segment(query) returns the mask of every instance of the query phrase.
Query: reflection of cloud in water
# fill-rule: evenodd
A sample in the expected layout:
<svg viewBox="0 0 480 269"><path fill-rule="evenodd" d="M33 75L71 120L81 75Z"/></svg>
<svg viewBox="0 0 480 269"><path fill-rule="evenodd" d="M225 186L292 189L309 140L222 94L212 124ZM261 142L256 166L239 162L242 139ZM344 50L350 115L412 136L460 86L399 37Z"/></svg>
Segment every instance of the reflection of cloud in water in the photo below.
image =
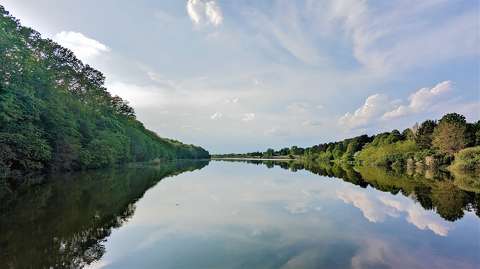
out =
<svg viewBox="0 0 480 269"><path fill-rule="evenodd" d="M127 261L132 264L150 261L157 264L165 264L169 262L182 263L184 268L211 268L210 264L216 264L218 268L240 268L233 265L241 264L246 268L381 268L390 265L394 268L448 268L442 265L433 267L428 264L429 260L444 262L452 268L468 268L468 266L459 266L436 251L435 246L427 245L412 253L413 244L397 234L385 236L375 231L357 232L363 227L372 225L364 222L357 223L358 215L353 216L344 210L344 204L337 197L361 209L365 217L372 222L381 222L389 218L406 215L409 222L422 229L429 229L440 235L446 235L450 228L437 218L434 212L426 212L406 197L395 196L370 189L360 189L340 180L328 180L307 174L297 173L294 178L288 170L265 170L253 167L255 173L244 177L243 165L237 168L229 166L228 170L217 172L224 165L217 164L203 170L166 179L150 190L136 203L137 209L134 216L125 226L113 232L107 243L107 252L103 260L110 263L104 268L133 268L117 266ZM437 237L430 232L422 234L429 238ZM347 229L338 229L344 225ZM349 225L354 224L353 230Z"/></svg>
<svg viewBox="0 0 480 269"><path fill-rule="evenodd" d="M292 214L298 214L307 213L309 210L308 206L306 202L298 201L300 202L289 203L285 208L286 210Z"/></svg>
<svg viewBox="0 0 480 269"><path fill-rule="evenodd" d="M439 255L433 255L424 251L424 249L417 249L414 251L404 248L399 247L386 241L372 238L362 240L362 246L356 254L351 259L351 269L370 268L434 268L438 269L461 268L472 268L464 261L446 258Z"/></svg>
<svg viewBox="0 0 480 269"><path fill-rule="evenodd" d="M399 195L394 196L389 194L375 195L369 195L367 191L349 187L337 191L337 196L346 203L351 204L360 209L365 217L371 222L383 222L386 217L399 217L403 213L407 214L406 220L414 225L418 228L423 230L428 229L441 236L446 236L451 228L451 224L444 220L432 211L427 211L417 204L412 199Z"/></svg>
<svg viewBox="0 0 480 269"><path fill-rule="evenodd" d="M365 218L366 218L371 222L383 222L387 216L396 217L398 216L398 211L393 208L388 206L384 204L379 200L368 196L366 192L359 190L351 188L347 188L339 191L337 191L337 196L341 199L346 203L352 204L361 210Z"/></svg>

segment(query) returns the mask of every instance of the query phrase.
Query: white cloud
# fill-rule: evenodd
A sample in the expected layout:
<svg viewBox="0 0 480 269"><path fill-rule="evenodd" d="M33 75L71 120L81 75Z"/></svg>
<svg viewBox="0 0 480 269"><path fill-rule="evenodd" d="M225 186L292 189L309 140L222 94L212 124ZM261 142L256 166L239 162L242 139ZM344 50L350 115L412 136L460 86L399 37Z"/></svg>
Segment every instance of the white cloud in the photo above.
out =
<svg viewBox="0 0 480 269"><path fill-rule="evenodd" d="M244 115L243 113L242 121L245 121L246 122L254 120L256 115L254 114L256 113L245 113Z"/></svg>
<svg viewBox="0 0 480 269"><path fill-rule="evenodd" d="M216 26L220 25L223 21L223 16L220 8L216 2L214 1L210 1L206 3L206 14L212 24Z"/></svg>
<svg viewBox="0 0 480 269"><path fill-rule="evenodd" d="M429 109L433 104L437 102L448 93L451 91L452 87L451 81L444 81L431 88L422 88L410 95L408 105L401 105L395 108L394 110L386 112L383 116L384 119L389 119L396 118L404 116L415 113L418 113Z"/></svg>
<svg viewBox="0 0 480 269"><path fill-rule="evenodd" d="M213 114L209 117L213 120L221 119L223 116L223 114L219 112L217 112Z"/></svg>
<svg viewBox="0 0 480 269"><path fill-rule="evenodd" d="M88 37L83 34L78 32L68 31L63 31L56 34L53 38L54 41L67 48L73 51L77 57L83 61L87 62L102 54L110 51L110 48L98 41Z"/></svg>
<svg viewBox="0 0 480 269"><path fill-rule="evenodd" d="M452 107L452 104L445 103L448 96L452 89L452 81L444 81L439 83L431 88L421 88L409 96L407 105L398 105L403 102L400 100L393 100L386 95L382 94L375 94L368 97L363 105L354 112L353 113L349 112L342 116L339 120L340 125L353 129L368 126L378 122L399 118L404 116L417 114L425 112L433 112L438 105L443 103L442 107ZM442 112L446 111L442 108Z"/></svg>
<svg viewBox="0 0 480 269"><path fill-rule="evenodd" d="M197 25L204 24L210 24L216 26L222 25L223 20L223 16L221 8L215 0L208 1L202 0L188 0L187 5L187 12L189 16L193 23Z"/></svg>
<svg viewBox="0 0 480 269"><path fill-rule="evenodd" d="M352 113L348 112L343 116L339 119L340 124L349 128L355 128L367 126L377 119L386 112L392 108L392 103L388 97L388 96L381 94L375 94L368 97L363 105L354 112Z"/></svg>

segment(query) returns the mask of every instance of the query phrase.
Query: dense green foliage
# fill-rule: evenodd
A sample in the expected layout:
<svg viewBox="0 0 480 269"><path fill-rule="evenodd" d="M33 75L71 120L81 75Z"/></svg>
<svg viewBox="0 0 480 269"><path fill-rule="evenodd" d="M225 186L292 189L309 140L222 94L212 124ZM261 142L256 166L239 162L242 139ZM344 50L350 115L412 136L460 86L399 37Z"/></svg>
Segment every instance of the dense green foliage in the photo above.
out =
<svg viewBox="0 0 480 269"><path fill-rule="evenodd" d="M475 170L480 172L480 146L476 146L478 147L467 148L462 150L455 154L455 160L451 166L450 167L451 169L459 171L466 170Z"/></svg>
<svg viewBox="0 0 480 269"><path fill-rule="evenodd" d="M277 151L270 149L265 152L257 152L242 154L215 155L216 158L226 158L230 157L241 158L271 158L288 157L292 159L303 159L308 161L346 163L352 164L356 163L371 166L381 166L391 168L398 168L415 167L420 169L429 168L434 168L451 164L455 158L462 158L458 165L470 170L474 169L480 153L474 149L462 154L454 154L463 149L480 145L480 122L472 123L467 123L464 116L454 113L448 113L437 122L432 120L427 120L420 125L416 124L411 128L406 129L401 133L397 130L386 132L371 136L363 135L337 142L324 143L303 149L295 146Z"/></svg>
<svg viewBox="0 0 480 269"><path fill-rule="evenodd" d="M41 38L39 33L29 28L23 27L0 6L0 177L20 175L24 173L49 170L73 170L104 167L119 163L145 161L157 158L163 159L186 158L207 158L210 154L201 148L162 138L145 128L142 123L136 120L134 110L118 96L111 96L104 86L105 78L103 74L78 60L71 51L60 46L51 40Z"/></svg>
<svg viewBox="0 0 480 269"><path fill-rule="evenodd" d="M406 160L405 157L413 157L418 148L414 141L399 141L394 143L382 144L377 146L372 144L367 145L364 149L359 152L357 159L365 164L369 165L382 166L401 166L405 165Z"/></svg>

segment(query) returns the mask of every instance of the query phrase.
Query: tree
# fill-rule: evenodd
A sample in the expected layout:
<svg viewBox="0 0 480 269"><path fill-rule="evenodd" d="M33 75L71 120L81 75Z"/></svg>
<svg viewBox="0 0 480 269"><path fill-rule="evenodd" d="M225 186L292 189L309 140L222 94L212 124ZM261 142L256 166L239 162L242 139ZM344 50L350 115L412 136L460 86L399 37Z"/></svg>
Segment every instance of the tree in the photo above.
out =
<svg viewBox="0 0 480 269"><path fill-rule="evenodd" d="M480 121L475 122L477 123L467 123L466 127L466 138L467 146L470 147L478 145L480 145Z"/></svg>
<svg viewBox="0 0 480 269"><path fill-rule="evenodd" d="M432 137L436 124L434 121L430 120L425 120L420 126L417 131L415 135L415 141L419 148L422 149L426 149L431 148L432 144Z"/></svg>
<svg viewBox="0 0 480 269"><path fill-rule="evenodd" d="M480 145L480 120L478 121L474 124L475 134L475 145Z"/></svg>
<svg viewBox="0 0 480 269"><path fill-rule="evenodd" d="M290 149L289 154L294 155L294 156L297 155L302 155L304 151L304 149L302 148L300 148L296 146L292 146Z"/></svg>
<svg viewBox="0 0 480 269"><path fill-rule="evenodd" d="M411 130L413 129L408 128L406 129L402 132L402 136L407 140L415 140L415 133Z"/></svg>
<svg viewBox="0 0 480 269"><path fill-rule="evenodd" d="M266 157L270 157L274 156L274 151L275 153L274 149L269 148L269 150L268 148L264 155Z"/></svg>
<svg viewBox="0 0 480 269"><path fill-rule="evenodd" d="M42 39L40 34L34 30L23 26L0 5L0 177L22 178L26 173L102 167L114 164L132 161L146 161L158 158L168 159L177 158L209 158L208 152L201 148L162 138L145 128L143 124L135 119L135 112L128 102L117 96L112 97L105 87L105 75L80 61L72 51L48 39Z"/></svg>
<svg viewBox="0 0 480 269"><path fill-rule="evenodd" d="M466 147L467 143L466 135L467 125L466 121L464 116L456 113L451 113L444 116L439 122L438 126L435 127L433 134L432 143L435 148L439 149L442 153L446 153L451 154L455 153Z"/></svg>
<svg viewBox="0 0 480 269"><path fill-rule="evenodd" d="M285 156L289 154L290 150L289 148L283 148L278 152L280 156Z"/></svg>

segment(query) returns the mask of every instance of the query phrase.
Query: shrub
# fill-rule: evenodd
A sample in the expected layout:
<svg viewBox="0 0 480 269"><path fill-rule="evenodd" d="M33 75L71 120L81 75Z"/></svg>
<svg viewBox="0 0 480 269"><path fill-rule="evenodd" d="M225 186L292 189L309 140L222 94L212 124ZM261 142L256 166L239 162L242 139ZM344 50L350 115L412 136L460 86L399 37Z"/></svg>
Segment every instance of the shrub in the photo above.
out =
<svg viewBox="0 0 480 269"><path fill-rule="evenodd" d="M393 164L398 167L399 166L404 166L409 158L412 158L414 154L418 148L415 142L406 140L408 141L399 141L395 143L391 144L385 144L377 146L371 144L367 146L361 151L356 155L356 161L366 165L382 166L389 167Z"/></svg>
<svg viewBox="0 0 480 269"><path fill-rule="evenodd" d="M480 172L480 146L475 146L477 147L467 148L462 150L455 154L455 158L453 163L450 167L451 169L456 170L475 170Z"/></svg>

